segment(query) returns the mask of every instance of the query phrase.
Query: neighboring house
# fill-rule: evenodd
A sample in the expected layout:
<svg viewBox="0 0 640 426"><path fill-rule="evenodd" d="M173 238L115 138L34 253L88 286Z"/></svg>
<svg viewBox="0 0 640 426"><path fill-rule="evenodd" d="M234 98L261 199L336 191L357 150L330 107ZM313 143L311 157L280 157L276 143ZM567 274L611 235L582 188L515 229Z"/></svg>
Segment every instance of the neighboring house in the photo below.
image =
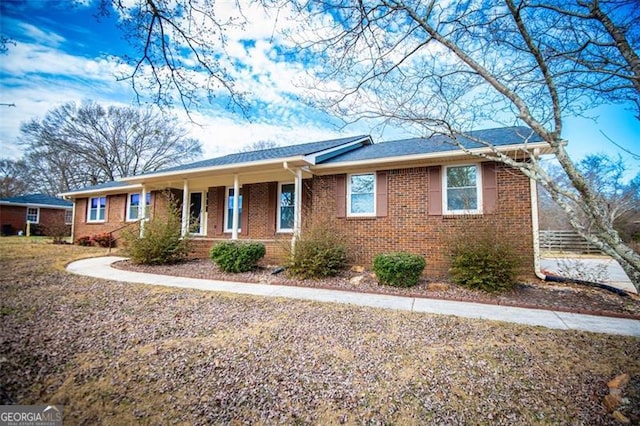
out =
<svg viewBox="0 0 640 426"><path fill-rule="evenodd" d="M370 136L352 137L234 154L125 178L118 181L68 192L61 195L73 200L75 207L73 233L74 239L117 230L159 208L163 202L162 191L169 190L181 204L183 232L194 235L198 249L195 254L205 258L211 245L220 240L237 239L262 241L267 247L267 262L281 261L292 238L312 226L320 224L345 235L353 263L368 265L377 253L392 251L408 251L425 256L427 263L426 273L433 276L445 276L448 270L447 247L452 237L460 233L491 227L514 241L517 251L529 260L533 272L535 214L531 207L536 200L536 186L518 170L466 154L444 136L436 136L426 139L410 139L374 144ZM522 161L546 151L549 146L525 127L513 127L478 131L472 135L492 142L505 154ZM466 147L477 153L488 152L487 147L462 137Z"/></svg>
<svg viewBox="0 0 640 426"><path fill-rule="evenodd" d="M70 228L73 216L72 212L73 204L69 201L44 194L30 194L21 196L9 197L0 199L0 222L2 235L16 235L20 232L26 235L27 231L27 222L30 222L30 234L35 235L50 235L54 233L59 235L65 227L69 228L65 235L70 235Z"/></svg>

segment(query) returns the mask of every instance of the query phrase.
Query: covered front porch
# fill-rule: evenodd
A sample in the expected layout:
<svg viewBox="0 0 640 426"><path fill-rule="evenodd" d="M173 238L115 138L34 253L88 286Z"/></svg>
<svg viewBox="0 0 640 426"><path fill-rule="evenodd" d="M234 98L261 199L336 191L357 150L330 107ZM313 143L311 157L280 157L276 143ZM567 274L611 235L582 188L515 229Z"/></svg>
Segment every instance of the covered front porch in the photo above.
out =
<svg viewBox="0 0 640 426"><path fill-rule="evenodd" d="M273 261L281 258L301 234L304 205L312 175L305 163L284 161L277 164L250 165L214 170L191 171L181 174L142 176L129 179L139 185L142 199L149 193L170 192L180 211L182 236L189 235L194 238L195 257L207 257L209 248L217 241L245 239L264 243L267 248L268 258ZM140 206L140 217L147 215L146 206ZM144 235L144 221L139 231ZM156 203L155 208L162 208Z"/></svg>

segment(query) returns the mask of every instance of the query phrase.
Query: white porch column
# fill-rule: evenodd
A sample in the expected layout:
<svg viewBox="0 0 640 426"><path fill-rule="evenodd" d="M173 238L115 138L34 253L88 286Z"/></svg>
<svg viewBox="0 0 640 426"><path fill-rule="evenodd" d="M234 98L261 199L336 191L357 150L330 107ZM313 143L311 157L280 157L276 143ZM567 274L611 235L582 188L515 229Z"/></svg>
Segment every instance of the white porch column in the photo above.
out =
<svg viewBox="0 0 640 426"><path fill-rule="evenodd" d="M189 223L190 205L189 188L187 179L184 179L183 188L182 216L182 224L181 235L186 236L189 231Z"/></svg>
<svg viewBox="0 0 640 426"><path fill-rule="evenodd" d="M232 217L232 235L231 240L238 240L239 216L239 181L238 176L236 173L234 176L234 199Z"/></svg>
<svg viewBox="0 0 640 426"><path fill-rule="evenodd" d="M140 238L144 238L144 231L146 212L146 200L147 192L146 185L143 184L141 191L140 202L138 210L139 230L139 234Z"/></svg>
<svg viewBox="0 0 640 426"><path fill-rule="evenodd" d="M301 230L302 206L302 169L298 168L295 173L294 190L294 220L293 229L292 248L294 248L296 240L300 238Z"/></svg>

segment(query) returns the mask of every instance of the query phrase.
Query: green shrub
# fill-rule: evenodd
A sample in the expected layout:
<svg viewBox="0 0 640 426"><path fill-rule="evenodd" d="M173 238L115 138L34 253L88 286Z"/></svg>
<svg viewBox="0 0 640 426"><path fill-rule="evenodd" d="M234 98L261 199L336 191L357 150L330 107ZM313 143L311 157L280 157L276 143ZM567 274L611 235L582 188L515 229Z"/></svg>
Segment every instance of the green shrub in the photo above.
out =
<svg viewBox="0 0 640 426"><path fill-rule="evenodd" d="M188 236L181 236L181 223L180 212L175 201L170 193L166 193L167 207L165 211L156 210L152 218L144 224L144 237L140 238L138 229L127 228L122 235L126 252L134 263L143 264L167 264L174 263L184 260L188 255L190 247L190 240Z"/></svg>
<svg viewBox="0 0 640 426"><path fill-rule="evenodd" d="M90 236L84 236L77 239L76 242L79 246L92 246L92 240Z"/></svg>
<svg viewBox="0 0 640 426"><path fill-rule="evenodd" d="M500 240L494 235L487 233L481 233L474 238L461 238L453 244L451 255L451 264L450 273L452 280L456 283L471 289L477 289L490 292L497 292L509 290L516 284L517 272L520 265L520 261L508 239Z"/></svg>
<svg viewBox="0 0 640 426"><path fill-rule="evenodd" d="M296 242L294 248L290 254L289 262L287 266L289 275L301 279L312 279L338 275L337 274L347 266L347 250L342 237L333 230L326 226L321 226L306 231Z"/></svg>
<svg viewBox="0 0 640 426"><path fill-rule="evenodd" d="M373 269L380 284L398 287L411 287L417 284L420 277L426 265L424 257L418 255L404 252L396 252L394 253L385 253L377 255L374 259L373 264Z"/></svg>
<svg viewBox="0 0 640 426"><path fill-rule="evenodd" d="M250 271L256 267L258 262L263 258L266 252L264 244L255 242L247 242L231 241L217 244L212 247L210 251L210 258L225 272L237 273Z"/></svg>

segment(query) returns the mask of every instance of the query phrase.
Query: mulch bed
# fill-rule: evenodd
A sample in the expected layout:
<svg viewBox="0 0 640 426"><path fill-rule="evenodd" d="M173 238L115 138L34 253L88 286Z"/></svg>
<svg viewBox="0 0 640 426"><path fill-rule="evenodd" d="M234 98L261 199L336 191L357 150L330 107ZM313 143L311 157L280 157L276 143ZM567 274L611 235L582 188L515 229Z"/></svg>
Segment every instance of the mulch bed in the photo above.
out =
<svg viewBox="0 0 640 426"><path fill-rule="evenodd" d="M272 274L273 268L261 267L251 272L232 274L223 272L208 259L199 259L172 265L137 265L127 260L114 263L115 268L139 272L204 279L319 288L414 297L471 302L561 311L627 318L640 319L640 299L637 295L621 296L605 290L578 284L537 282L521 283L509 292L495 294L470 290L449 282L433 281L423 278L418 285L407 289L380 285L369 271L359 273L351 270L342 272L339 276L316 280L301 280L288 277L286 273ZM350 280L359 276L363 277L356 283Z"/></svg>

